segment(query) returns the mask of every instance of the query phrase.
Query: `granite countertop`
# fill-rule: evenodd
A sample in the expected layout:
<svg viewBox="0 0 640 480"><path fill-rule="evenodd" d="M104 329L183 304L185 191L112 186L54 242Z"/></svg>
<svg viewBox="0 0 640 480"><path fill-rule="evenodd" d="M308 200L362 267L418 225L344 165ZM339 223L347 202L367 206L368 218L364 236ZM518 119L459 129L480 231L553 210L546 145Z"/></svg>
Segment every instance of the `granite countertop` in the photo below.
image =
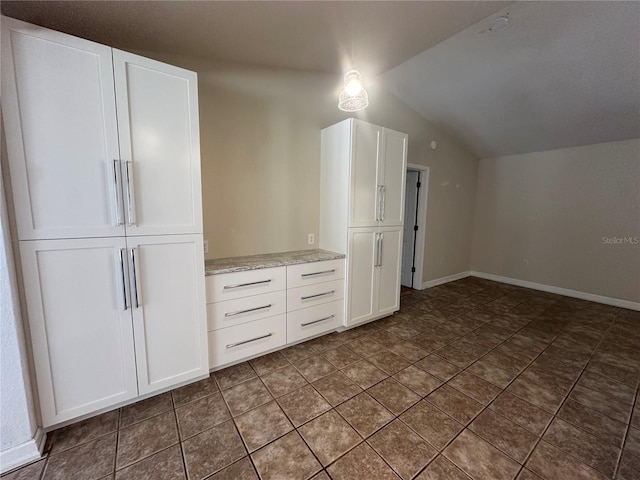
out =
<svg viewBox="0 0 640 480"><path fill-rule="evenodd" d="M344 254L318 249L308 250L244 256L207 260L205 262L205 276L211 275L258 269L330 260L345 258Z"/></svg>

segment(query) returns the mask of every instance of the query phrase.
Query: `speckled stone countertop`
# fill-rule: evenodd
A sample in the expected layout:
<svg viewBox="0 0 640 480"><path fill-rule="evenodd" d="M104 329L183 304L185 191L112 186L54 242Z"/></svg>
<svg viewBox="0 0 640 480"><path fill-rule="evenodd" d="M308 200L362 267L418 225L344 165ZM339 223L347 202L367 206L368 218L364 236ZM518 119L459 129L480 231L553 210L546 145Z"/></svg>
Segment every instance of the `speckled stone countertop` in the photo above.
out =
<svg viewBox="0 0 640 480"><path fill-rule="evenodd" d="M248 256L232 257L209 260L205 260L205 276L211 275L266 268L338 259L345 258L344 254L337 253L319 249L307 250L266 254Z"/></svg>

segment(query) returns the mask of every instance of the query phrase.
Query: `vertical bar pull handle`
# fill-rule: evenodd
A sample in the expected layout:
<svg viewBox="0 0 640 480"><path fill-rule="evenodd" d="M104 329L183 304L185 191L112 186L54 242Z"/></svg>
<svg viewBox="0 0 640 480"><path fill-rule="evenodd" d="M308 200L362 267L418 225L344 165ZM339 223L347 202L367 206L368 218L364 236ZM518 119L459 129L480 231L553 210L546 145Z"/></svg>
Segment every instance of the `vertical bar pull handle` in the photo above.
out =
<svg viewBox="0 0 640 480"><path fill-rule="evenodd" d="M129 308L127 300L126 280L125 276L124 259L125 254L124 251L126 249L120 249L119 254L120 265L121 271L122 293L123 297L123 308L125 311Z"/></svg>
<svg viewBox="0 0 640 480"><path fill-rule="evenodd" d="M378 267L379 265L379 239L380 241L379 233L375 233L375 254L374 267Z"/></svg>
<svg viewBox="0 0 640 480"><path fill-rule="evenodd" d="M137 272L136 263L135 248L130 248L130 266L129 264L130 272L130 278L132 282L132 291L133 297L135 301L135 308L139 308L141 301L138 291L138 287Z"/></svg>
<svg viewBox="0 0 640 480"><path fill-rule="evenodd" d="M379 242L378 246L379 250L378 259L378 266L382 267L383 255L383 242L384 238L383 237L383 233L379 233Z"/></svg>
<svg viewBox="0 0 640 480"><path fill-rule="evenodd" d="M121 196L122 190L120 184L119 159L112 159L112 170L113 192L113 196L115 219L116 226L123 225L124 221L122 217L123 217Z"/></svg>
<svg viewBox="0 0 640 480"><path fill-rule="evenodd" d="M124 164L124 172L126 180L127 192L127 226L135 226L136 224L135 194L134 188L133 165L132 161L125 161Z"/></svg>
<svg viewBox="0 0 640 480"><path fill-rule="evenodd" d="M381 187L381 204L380 211L381 209L380 217L380 221L384 221L385 211L386 190L385 186L383 184Z"/></svg>
<svg viewBox="0 0 640 480"><path fill-rule="evenodd" d="M381 205L382 199L382 185L377 185L376 206L376 221L381 221L381 217L382 213L381 214L382 203Z"/></svg>

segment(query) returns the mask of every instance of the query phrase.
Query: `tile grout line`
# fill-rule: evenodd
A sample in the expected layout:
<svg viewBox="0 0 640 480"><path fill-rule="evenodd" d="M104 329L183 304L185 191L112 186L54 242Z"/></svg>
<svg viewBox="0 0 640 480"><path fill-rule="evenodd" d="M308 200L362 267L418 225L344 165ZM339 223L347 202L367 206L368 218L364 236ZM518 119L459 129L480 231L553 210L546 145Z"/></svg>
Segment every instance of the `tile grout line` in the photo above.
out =
<svg viewBox="0 0 640 480"><path fill-rule="evenodd" d="M508 312L521 305L527 304L527 300L523 300L506 310L492 312L492 315L496 315L496 319L489 320L466 332L462 335L457 336L449 342L433 351L425 350L426 356L414 361L412 361L390 350L393 346L389 347L389 345L385 343L381 343L375 338L371 341L375 341L383 347L381 352L392 352L405 360L409 364L401 370L401 371L410 366L414 366L419 362L432 355L440 356L438 352L450 345L472 334L476 331L488 325L492 325L494 327L503 328L499 325L492 323L503 314ZM531 455L554 420L558 418L557 414L565 403L573 390L586 371L588 366L596 353L597 353L597 349L605 339L606 333L610 331L618 316L611 319L605 333L599 341L589 357L586 364L582 368L579 374L560 404L555 410L550 421L540 435L519 469L519 473L524 469L524 465ZM465 372L479 361L487 356L528 326L533 322L537 320L546 312L559 302L555 301L553 304L545 305L545 309L519 328L489 350L480 357L475 359L468 365L447 380L444 380L434 375L434 377L443 382L443 383L423 397L422 395L418 393L420 399L417 403L425 399L432 393L456 378L463 372ZM324 355L327 352L341 347L350 348L348 344L351 341L368 337L380 332L387 331L390 327L402 325L405 319L403 320L397 319L395 324L391 322L382 326L372 329L361 335L350 340L342 342L327 349L321 350L317 350L312 347L313 354L308 358L318 356L330 362ZM546 352L561 335L566 332L566 329L572 325L574 321L570 321L547 344L544 349L529 361L520 371L504 388L500 387L501 391L500 393L504 392L514 382L542 355ZM325 467L320 461L321 471L326 471L327 466L328 467L357 447L363 443L365 443L371 447L368 440L376 433L385 428L390 423L398 419L405 425L400 416L417 404L413 404L398 415L393 414L393 417L390 421L383 425L368 437L364 438L358 433L361 439L354 447L344 452L336 459ZM297 427L293 427L292 431L296 431L298 435L302 438L303 442L312 453L315 458L319 461L319 460L304 438L298 429L321 416L333 410L337 412L340 417L344 419L351 428L353 428L345 418L340 413L337 409L339 406L364 392L370 396L367 389L363 389L355 395L345 400L334 406L332 404L330 409L311 419ZM439 322L438 326L443 326L458 319L462 316L467 315L475 309L484 307L502 298L508 298L510 291L504 291L502 295L495 298L494 299L472 307L467 307L464 311L457 313L441 322ZM475 415L470 421L463 425L463 429L450 440L443 448L439 450L436 448L437 453L434 457L422 470L426 469L462 432L467 429L476 418L492 405L495 400L496 396ZM412 308L421 313L427 313L434 310L442 310L449 316L449 312L445 308L453 306L465 298L468 298L481 292L491 290L487 288L485 288L463 295L454 301L445 303L437 307L433 307L427 311L423 311L419 309ZM631 407L631 415L628 419L622 445L616 464L616 468L614 473L618 471L623 449L627 438L633 414L633 410L637 403L637 393L640 386L638 386L636 381L636 396ZM171 400L178 437L178 443L180 446L182 454L183 468L185 468L185 474L187 473L186 466L186 461L184 455L184 451L182 447L182 438L178 424L177 411L173 395L171 393ZM121 407L118 411L118 417L116 431L116 446L115 450L113 471L115 472L120 434L120 424L122 416L122 411ZM272 395L271 391L263 380L262 376L258 375L256 369L248 361L247 363L249 367L257 376L253 378L259 378L263 386L265 387L271 398L269 401L274 401L279 405L276 398ZM214 375L214 379L215 383L218 387L218 392L213 392L216 393L220 393L226 407L230 411L228 403L222 392L222 390L219 385L217 377L213 374L217 372L210 372L210 375ZM264 374L267 375L287 366L292 365L299 374L299 371L288 357L283 355L284 359L288 362L288 365L274 369ZM307 385L311 385L314 391L320 395L321 397L326 399L313 383L304 378L306 383L305 385L292 390L292 392ZM40 478L42 478L46 475L46 471L51 456L48 453ZM394 376L384 372L385 376L386 377L368 388L371 388L388 379L393 378L397 381ZM336 372L340 372L344 374L341 369L332 364L332 365L336 370L315 380L317 381ZM359 361L363 360L371 364L370 358L376 354L365 357L360 354L355 352L360 357ZM408 342L414 345L410 339L406 339L400 336L394 335L400 342ZM239 434L238 427L235 421L235 417L231 416L230 419L233 420L233 424L236 432L240 437L243 440L241 435ZM212 393L186 403L186 405L193 403L199 400L214 395ZM248 455L254 469L257 470L247 449L243 444L246 454L243 458ZM133 425L168 412L162 412L160 413L134 423ZM250 379L244 380L228 388L231 388L254 379L251 377ZM546 372L556 377L567 379L562 375L551 372ZM241 415L265 405L263 404L248 410ZM450 387L464 395L470 396L459 390L454 386ZM149 455L140 459L132 464L133 465L151 456ZM242 460L241 458L236 461L222 468L223 469ZM494 385L482 377L478 376L478 378L492 385ZM282 436L270 442L261 447L262 448L265 446L278 440ZM487 440L488 443L502 452L503 451ZM429 402L429 404L438 410L441 411L437 406ZM471 342L484 345L476 342L475 339L467 339ZM429 333L419 330L420 335ZM419 367L416 367L429 374L432 375L430 372L426 371ZM412 391L411 387L406 386L400 382L405 387ZM88 442L83 442L74 446L79 446ZM217 473L219 472L215 472L207 476L207 478ZM160 451L163 451L174 446L172 445ZM375 402L379 404L378 400L372 397ZM427 445L434 446L427 441L426 440ZM381 457L385 464L389 463ZM451 417L446 412L442 412L449 417ZM408 328L413 328L413 326L409 324ZM585 345L580 342L575 342L581 345ZM414 431L412 428L407 425L410 430ZM537 305L534 303L529 305L533 306ZM504 453L510 458L512 457L504 452ZM373 449L379 457L381 456ZM373 326L373 321L369 323ZM431 297L425 297L427 300ZM342 368L346 368L350 365L348 365ZM445 357L444 361L448 361ZM491 361L490 365L494 365ZM457 364L455 368L459 368ZM475 402L475 398L471 397ZM577 459L579 463L583 463ZM389 467L394 471L393 467ZM416 475L420 475L419 471ZM356 384L350 379L352 383ZM517 395L514 396L521 398ZM153 454L159 453L158 451Z"/></svg>
<svg viewBox="0 0 640 480"><path fill-rule="evenodd" d="M501 342L494 347L488 352L481 357L474 361L469 365L456 374L444 383L443 385L448 383L448 382L456 377L461 373L469 368L474 364L479 361L508 340L525 328L532 322L536 320L555 305L559 303L559 300L550 305L543 311L538 314L527 323L517 330L511 335ZM564 331L572 322L569 322L559 333L555 335L551 341L547 343L547 346L534 357L532 359L521 371L516 377L515 377L503 388L501 393L505 391L520 375L538 359L552 344ZM468 426L484 412L485 410L489 409L490 405L494 403L495 398L484 407L478 414L473 417L473 419L463 426L463 430L454 436L442 449L440 453L446 449L464 430L468 429ZM524 469L524 465L535 448L541 439L544 434L544 430L543 432L539 437L537 434L538 440L530 450L522 465L519 461L514 459L521 467L518 473ZM557 412L561 407L564 402L568 397L573 387L577 382L582 373L580 375L574 382L574 383L561 404L556 411ZM480 436L480 438L486 441L495 448L507 455L509 458L513 458L509 454L505 452L501 449L497 447L491 442L487 440ZM525 301L519 303L519 304L515 305L510 309L501 313L505 313L514 308L525 303L526 303L526 299ZM545 429L546 430L556 416L555 412ZM432 404L432 405L445 414L452 418L452 417L445 412L438 408L436 405ZM528 400L523 399L517 395L511 394L529 403ZM490 321L477 328L481 328L484 325L491 323ZM465 395L467 395L463 392L460 392L457 388L456 390ZM586 368L586 363L584 368L582 370L583 372ZM422 471L428 467L427 464ZM595 348L594 351L591 356L595 353ZM455 386L450 387L455 389ZM601 340L604 339L604 335ZM500 389L501 387L496 386ZM445 348L444 346L440 348ZM555 376L559 376L554 374L553 374ZM492 383L487 381L487 383ZM474 331L478 329L472 330ZM468 397L474 399L472 397ZM438 389L442 386L441 385ZM453 317L456 318L458 317ZM449 342L452 343L454 342ZM483 377L478 377L481 378ZM536 407L539 408L541 407ZM514 423L516 422L511 422ZM474 433L476 432L471 432Z"/></svg>
<svg viewBox="0 0 640 480"><path fill-rule="evenodd" d="M112 473L115 479L116 470L117 466L118 450L120 435L120 426L122 409L120 407L118 410L116 428L116 441L114 453Z"/></svg>
<svg viewBox="0 0 640 480"><path fill-rule="evenodd" d="M379 431L386 427L390 423L397 419L398 419L405 425L413 432L415 433L429 445L435 449L438 453L421 469L415 474L420 476L420 473L424 471L444 450L463 432L472 421L476 418L486 409L487 409L492 402L487 405L476 415L466 424L462 424L452 417L447 413L442 410L436 405L429 402L430 406L431 405L439 411L440 411L448 417L453 419L457 423L463 425L463 429L450 440L445 446L440 449L433 445L425 439L419 434L413 428L407 424L401 419L399 415L376 431ZM487 355L519 332L523 329L539 316L543 314L544 311L539 314L503 340L492 348L481 357L477 359L470 364L459 372L458 372L429 393L424 397L420 395L421 399L410 407L403 411L401 415L407 411L421 401L426 399L426 397L430 395L434 392L439 389L444 385L445 385L456 377L461 373L465 371L482 358L483 358ZM444 348L448 345L460 339L486 325L491 323L492 319L483 323L477 327L467 332L463 335L456 337L456 338L435 350L430 352L427 357L431 355L436 354L439 358L444 358L437 355L437 350L438 351ZM468 311L463 313L456 315L444 321L439 324L440 325L447 323L469 312ZM526 302L527 301L523 301L500 313L505 313L511 309L516 307ZM528 366L542 353L541 351L539 355L533 358L530 363L526 365ZM442 381L443 379L436 376L428 372L426 372ZM423 359L421 359L414 362L409 365L414 365ZM521 374L519 374L508 384L510 384ZM486 305L492 302L490 301L482 305ZM453 363L458 369L460 367ZM459 392L467 396L464 392ZM503 391L508 387L504 387L506 388L501 390ZM472 397L468 397L470 398L475 401ZM365 438L365 440L368 445L368 442ZM449 360L443 359L447 362ZM522 371L523 371L527 368L525 367ZM466 473L463 469L462 472ZM393 378L392 376L387 378ZM395 469L391 469L395 472ZM486 383L491 383L490 381ZM459 467L456 465L457 469ZM470 309L470 311L474 309ZM487 380L481 379L485 381ZM456 387L450 387L455 388Z"/></svg>
<svg viewBox="0 0 640 480"><path fill-rule="evenodd" d="M469 422L463 424L442 410L436 405L430 402L429 403L437 409L463 426L463 428L446 443L439 452L440 455L443 455L444 450L448 447L459 437L461 433L468 429L468 426L493 404L494 401L497 396L493 399L486 405L475 415L473 417ZM461 373L465 371L477 362L493 351L508 340L514 336L522 330L538 317L532 319L526 324L512 334L489 351L486 354L474 361L469 365L457 373L444 383L432 392L429 395L448 383L449 381L454 379ZM505 392L506 390L529 366L533 364L538 357L545 351L547 347L533 358L513 379L502 389L501 393ZM494 445L490 442L474 432L470 430L472 433L485 441L498 450L506 455L511 459L513 458L508 454L498 447ZM435 456L422 470L418 472L418 475L424 471L435 459ZM518 474L524 468L524 464L520 464L520 462L514 459L513 460L520 465L520 470L519 468ZM476 400L455 388L456 387L450 386L457 391L477 402ZM466 472L453 462L446 457L451 463L466 474ZM490 321L483 324L485 325L491 322ZM543 312L537 316L541 316ZM517 398L521 398L515 394ZM487 381L487 383L493 384ZM531 403L528 400L527 403ZM497 386L495 387L502 388ZM557 336L553 338L555 339ZM521 399L525 401L527 400ZM510 419L506 419L510 421ZM516 422L511 422L514 423Z"/></svg>
<svg viewBox="0 0 640 480"><path fill-rule="evenodd" d="M548 423L527 455L518 474L525 469L526 464L537 447L543 440L543 438L549 428L556 418L560 418L557 415L564 405L587 368L598 348L604 340L607 333L615 322L611 320L609 325L593 350L583 368L560 404L556 409L551 419ZM579 459L552 444L551 444L566 455L578 461L579 463L587 466L593 470L602 474L602 472L583 462ZM561 333L573 322L572 320L566 327L562 329Z"/></svg>
<svg viewBox="0 0 640 480"><path fill-rule="evenodd" d="M630 429L632 428L631 423L632 422L636 405L639 405L638 400L638 395L640 391L640 385L638 385L638 381L636 380L637 385L633 403L631 409L631 413L628 419L622 443L620 447L620 451L617 460L613 478L616 478L617 473L618 474L624 453L624 448L626 445Z"/></svg>

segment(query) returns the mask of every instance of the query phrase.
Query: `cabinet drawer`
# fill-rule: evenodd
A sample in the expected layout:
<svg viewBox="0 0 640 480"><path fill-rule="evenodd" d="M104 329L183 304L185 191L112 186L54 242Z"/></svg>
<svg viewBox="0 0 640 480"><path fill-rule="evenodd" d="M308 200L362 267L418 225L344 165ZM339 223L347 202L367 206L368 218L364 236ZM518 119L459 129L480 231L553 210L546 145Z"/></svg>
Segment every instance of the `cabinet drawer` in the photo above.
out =
<svg viewBox="0 0 640 480"><path fill-rule="evenodd" d="M209 332L208 336L209 342L209 368L214 368L249 357L283 346L286 342L286 315L278 315L247 323Z"/></svg>
<svg viewBox="0 0 640 480"><path fill-rule="evenodd" d="M344 259L334 260L293 265L287 267L287 284L288 288L292 288L307 285L335 280L344 278Z"/></svg>
<svg viewBox="0 0 640 480"><path fill-rule="evenodd" d="M275 268L262 269L207 276L206 283L207 303L212 303L254 295L267 293L286 289L286 267L279 267Z"/></svg>
<svg viewBox="0 0 640 480"><path fill-rule="evenodd" d="M280 291L220 302L212 303L207 305L207 318L209 331L228 327L272 316L286 313L286 290Z"/></svg>
<svg viewBox="0 0 640 480"><path fill-rule="evenodd" d="M344 280L340 279L332 281L320 283L289 289L287 292L287 311L292 311L310 307L317 305L326 303L344 298Z"/></svg>
<svg viewBox="0 0 640 480"><path fill-rule="evenodd" d="M309 337L334 330L342 325L343 321L343 300L338 300L332 302L288 313L287 316L287 342L290 343L302 340Z"/></svg>

